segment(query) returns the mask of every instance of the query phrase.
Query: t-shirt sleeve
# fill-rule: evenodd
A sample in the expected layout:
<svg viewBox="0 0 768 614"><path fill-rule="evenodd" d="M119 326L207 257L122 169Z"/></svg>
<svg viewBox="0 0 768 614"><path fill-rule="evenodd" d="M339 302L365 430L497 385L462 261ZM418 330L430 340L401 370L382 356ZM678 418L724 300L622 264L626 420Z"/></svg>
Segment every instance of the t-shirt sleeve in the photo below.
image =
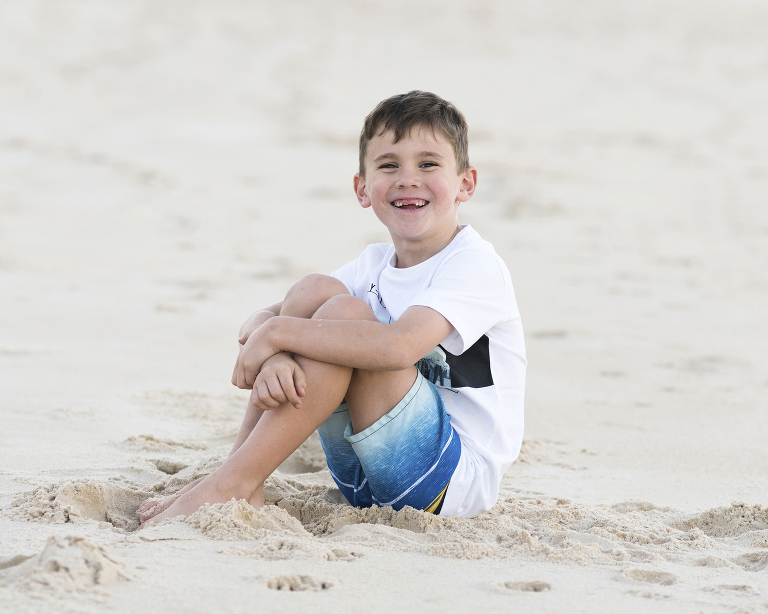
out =
<svg viewBox="0 0 768 614"><path fill-rule="evenodd" d="M418 295L412 304L430 307L445 317L453 326L455 330L441 345L449 352L455 355L461 354L498 323L510 318L515 308L508 277L494 254L480 250L465 250L452 256L439 267L427 289Z"/></svg>
<svg viewBox="0 0 768 614"><path fill-rule="evenodd" d="M358 262L359 258L330 273L331 276L339 280L344 284L351 295L355 296L355 284Z"/></svg>

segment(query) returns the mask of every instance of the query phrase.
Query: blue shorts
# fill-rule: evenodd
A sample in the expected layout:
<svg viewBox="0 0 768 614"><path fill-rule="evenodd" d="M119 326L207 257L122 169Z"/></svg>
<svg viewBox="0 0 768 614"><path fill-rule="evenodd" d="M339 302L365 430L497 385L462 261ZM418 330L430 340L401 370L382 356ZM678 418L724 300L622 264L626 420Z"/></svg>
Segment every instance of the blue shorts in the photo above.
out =
<svg viewBox="0 0 768 614"><path fill-rule="evenodd" d="M397 510L407 506L435 513L439 513L451 477L458 463L461 452L460 438L452 426L439 392L436 387L419 373L413 386L396 406L372 425L359 433L353 435L348 406L343 404L321 425L318 431L332 477L347 500L355 507L390 506Z"/></svg>

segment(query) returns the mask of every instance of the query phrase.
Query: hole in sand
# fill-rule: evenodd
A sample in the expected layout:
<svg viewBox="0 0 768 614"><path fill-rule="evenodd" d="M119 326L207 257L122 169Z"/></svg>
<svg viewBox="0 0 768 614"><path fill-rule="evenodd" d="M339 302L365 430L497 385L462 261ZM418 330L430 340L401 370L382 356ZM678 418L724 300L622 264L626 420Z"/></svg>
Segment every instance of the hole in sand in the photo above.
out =
<svg viewBox="0 0 768 614"><path fill-rule="evenodd" d="M162 459L151 460L152 464L156 466L158 470L169 475L174 475L187 468L189 464L178 459L166 458L160 458Z"/></svg>
<svg viewBox="0 0 768 614"><path fill-rule="evenodd" d="M79 522L87 519L110 523L115 527L126 530L135 530L139 524L135 514L137 508L151 494L132 484L115 481L79 480L41 488L23 495L12 503L11 517L27 520L47 522L58 524Z"/></svg>

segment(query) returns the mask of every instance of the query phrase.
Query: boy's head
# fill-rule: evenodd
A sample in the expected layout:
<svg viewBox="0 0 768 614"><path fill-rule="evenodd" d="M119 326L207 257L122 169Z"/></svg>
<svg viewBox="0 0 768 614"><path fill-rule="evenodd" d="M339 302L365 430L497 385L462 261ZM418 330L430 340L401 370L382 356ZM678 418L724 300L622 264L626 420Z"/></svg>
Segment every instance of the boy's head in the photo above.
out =
<svg viewBox="0 0 768 614"><path fill-rule="evenodd" d="M359 148L359 175L365 178L365 161L369 142L375 137L389 131L393 133L395 143L408 136L413 128L428 128L436 136L441 135L451 144L456 160L457 171L461 174L469 168L468 147L468 129L466 121L460 111L449 102L432 93L415 90L404 94L396 95L382 101L376 107L366 118L360 135Z"/></svg>

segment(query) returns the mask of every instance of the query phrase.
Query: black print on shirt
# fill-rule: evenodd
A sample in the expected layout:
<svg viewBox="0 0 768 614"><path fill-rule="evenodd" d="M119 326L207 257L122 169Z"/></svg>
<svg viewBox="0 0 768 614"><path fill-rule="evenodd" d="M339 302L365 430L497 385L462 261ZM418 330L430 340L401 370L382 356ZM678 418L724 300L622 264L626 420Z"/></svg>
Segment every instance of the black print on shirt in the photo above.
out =
<svg viewBox="0 0 768 614"><path fill-rule="evenodd" d="M383 300L379 291L376 285L377 284L371 283L367 291L369 293L371 293L375 295L380 305L386 309L386 307L384 304Z"/></svg>
<svg viewBox="0 0 768 614"><path fill-rule="evenodd" d="M437 386L452 388L468 387L473 388L482 388L494 385L490 364L489 341L488 335L484 335L461 355L454 355L445 350L442 346L438 346L415 364L423 376Z"/></svg>

